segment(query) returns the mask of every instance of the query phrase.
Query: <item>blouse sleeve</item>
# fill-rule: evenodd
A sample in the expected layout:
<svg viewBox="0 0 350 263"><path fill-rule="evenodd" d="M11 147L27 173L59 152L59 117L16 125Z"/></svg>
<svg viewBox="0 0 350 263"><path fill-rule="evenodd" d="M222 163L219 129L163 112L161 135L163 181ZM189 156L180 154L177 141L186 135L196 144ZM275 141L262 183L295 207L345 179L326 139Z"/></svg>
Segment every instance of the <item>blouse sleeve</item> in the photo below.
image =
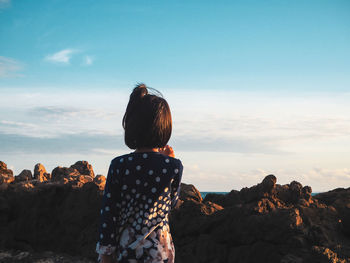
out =
<svg viewBox="0 0 350 263"><path fill-rule="evenodd" d="M176 169L175 167L175 174L174 179L171 184L171 208L173 208L175 207L179 197L180 191L181 182L183 170L183 167L181 161Z"/></svg>
<svg viewBox="0 0 350 263"><path fill-rule="evenodd" d="M117 235L116 237L117 220L119 217L119 209L117 206L117 197L119 185L118 181L116 177L117 176L116 171L114 171L113 163L112 162L109 168L105 186L102 199L102 204L100 214L99 232L98 241L96 245L96 251L99 255L98 260L99 263L101 259L101 254L108 255L112 255L115 251L117 247Z"/></svg>

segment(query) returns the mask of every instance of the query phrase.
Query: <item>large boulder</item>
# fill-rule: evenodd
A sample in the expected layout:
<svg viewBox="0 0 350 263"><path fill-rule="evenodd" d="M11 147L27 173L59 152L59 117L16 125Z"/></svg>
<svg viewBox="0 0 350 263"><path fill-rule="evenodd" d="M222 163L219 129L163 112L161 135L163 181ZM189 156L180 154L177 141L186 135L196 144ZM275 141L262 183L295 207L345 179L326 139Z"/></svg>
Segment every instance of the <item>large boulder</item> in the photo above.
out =
<svg viewBox="0 0 350 263"><path fill-rule="evenodd" d="M39 180L37 181L42 182L47 181L51 179L51 175L48 173L47 172L43 164L39 163L35 165L34 170L34 179Z"/></svg>
<svg viewBox="0 0 350 263"><path fill-rule="evenodd" d="M15 177L15 182L30 181L33 179L32 172L30 170L24 169L26 170L23 170L20 174Z"/></svg>
<svg viewBox="0 0 350 263"><path fill-rule="evenodd" d="M94 183L98 186L100 190L104 190L105 185L106 181L106 177L102 175L96 175L96 176L93 180Z"/></svg>
<svg viewBox="0 0 350 263"><path fill-rule="evenodd" d="M7 169L7 164L1 161L0 162L0 185L4 183L7 184L8 184L14 181L13 171L9 169Z"/></svg>
<svg viewBox="0 0 350 263"><path fill-rule="evenodd" d="M86 183L95 181L94 180L94 173L91 165L86 161L79 161L75 163L76 164L70 166L69 168L65 167L60 167L60 166L53 169L52 174L52 181L67 184L67 183L72 185L75 187L80 187L84 185Z"/></svg>
<svg viewBox="0 0 350 263"><path fill-rule="evenodd" d="M92 177L90 178L94 178L95 177L93 169L91 165L86 161L77 161L75 164L71 165L71 168L75 169L82 175L86 175Z"/></svg>

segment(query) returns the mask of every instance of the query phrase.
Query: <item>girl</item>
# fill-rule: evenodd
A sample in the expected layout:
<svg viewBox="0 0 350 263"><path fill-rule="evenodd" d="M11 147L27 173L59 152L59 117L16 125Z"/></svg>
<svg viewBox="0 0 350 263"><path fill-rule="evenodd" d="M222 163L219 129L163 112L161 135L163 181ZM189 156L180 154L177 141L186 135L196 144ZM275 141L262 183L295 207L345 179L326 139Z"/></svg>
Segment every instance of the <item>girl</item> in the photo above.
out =
<svg viewBox="0 0 350 263"><path fill-rule="evenodd" d="M165 99L160 96L149 94L146 85L141 84L136 86L131 94L122 123L125 131L124 138L126 146L136 151L115 158L111 161L103 195L99 229L99 240L96 246L96 252L99 253L98 262L107 263L107 262L130 263L146 262L153 263L174 263L175 251L168 223L168 216L170 211L175 205L178 199L183 169L181 161L175 158L174 151L167 144L170 138L172 130L172 121L169 106Z"/></svg>

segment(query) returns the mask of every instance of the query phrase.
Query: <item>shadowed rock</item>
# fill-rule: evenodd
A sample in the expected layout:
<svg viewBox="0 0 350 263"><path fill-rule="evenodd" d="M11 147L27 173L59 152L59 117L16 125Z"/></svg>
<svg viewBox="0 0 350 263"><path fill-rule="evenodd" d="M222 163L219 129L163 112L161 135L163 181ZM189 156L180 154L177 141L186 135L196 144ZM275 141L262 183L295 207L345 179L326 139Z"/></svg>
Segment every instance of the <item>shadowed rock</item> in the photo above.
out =
<svg viewBox="0 0 350 263"><path fill-rule="evenodd" d="M176 251L176 263L217 262L229 263L262 262L276 263L307 262L350 262L350 189L336 189L313 197L311 188L294 181L285 185L279 185L275 176L269 175L259 184L239 191L233 190L225 195L208 194L203 200L199 192L193 185L181 184L180 200L170 216L170 225ZM55 180L34 184L35 180L8 184L7 189L0 190L0 248L27 250L39 252L49 250L59 253L66 253L96 260L95 248L98 237L98 227L103 190L106 178L100 174L90 181L84 181L85 177L91 178L91 173L87 174L86 170L71 166L67 168L61 167L55 168L52 174ZM33 185L24 188L25 183ZM87 164L81 164L89 169Z"/></svg>
<svg viewBox="0 0 350 263"><path fill-rule="evenodd" d="M33 179L32 172L30 170L26 170L26 169L22 171L19 175L15 176L15 182L28 181L32 180Z"/></svg>

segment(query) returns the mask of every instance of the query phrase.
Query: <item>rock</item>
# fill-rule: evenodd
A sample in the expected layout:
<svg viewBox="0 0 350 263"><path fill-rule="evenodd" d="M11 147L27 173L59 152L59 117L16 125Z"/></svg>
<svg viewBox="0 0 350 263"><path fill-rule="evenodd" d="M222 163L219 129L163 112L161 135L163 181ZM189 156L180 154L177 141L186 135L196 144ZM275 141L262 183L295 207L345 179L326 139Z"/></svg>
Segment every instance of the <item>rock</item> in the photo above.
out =
<svg viewBox="0 0 350 263"><path fill-rule="evenodd" d="M95 177L93 169L91 165L86 161L79 161L72 165L71 164L71 168L75 169L82 175L86 175L92 178L94 178Z"/></svg>
<svg viewBox="0 0 350 263"><path fill-rule="evenodd" d="M102 175L96 175L96 176L93 180L94 183L98 186L100 190L104 190L106 179L106 177Z"/></svg>
<svg viewBox="0 0 350 263"><path fill-rule="evenodd" d="M51 179L51 175L48 173L47 172L44 166L40 163L39 163L35 165L34 170L34 179L38 180L40 182L47 181Z"/></svg>
<svg viewBox="0 0 350 263"><path fill-rule="evenodd" d="M350 262L350 189L337 189L311 197L312 189L295 181L285 185L278 185L274 175L270 175L254 186L232 191L225 195L207 195L203 201L199 192L193 185L181 183L180 198L169 216L169 223L176 250L176 263L219 262L229 263L262 262L276 263L309 262ZM103 190L106 179L102 174L92 178L88 164L78 162L78 166L55 168L52 173L52 181L34 184L37 179L10 184L0 191L0 248L13 248L22 251L52 251L56 253L66 253L72 256L77 255L96 262L97 256L95 249L97 239ZM22 258L17 261L32 260L31 254L11 253L11 258ZM9 259L9 255L4 252L4 258ZM61 257L57 262L63 262Z"/></svg>
<svg viewBox="0 0 350 263"><path fill-rule="evenodd" d="M86 161L79 161L75 163L76 164L70 166L69 168L65 167L60 167L60 166L53 169L52 174L52 181L57 182L59 182L65 184L70 184L75 187L80 187L86 183L89 182L93 182L94 180L94 173L91 165Z"/></svg>
<svg viewBox="0 0 350 263"><path fill-rule="evenodd" d="M51 174L52 174L52 181L67 182L76 180L77 178L80 174L76 169L72 168L63 167L57 166L59 167L54 168ZM64 180L65 179L67 180Z"/></svg>
<svg viewBox="0 0 350 263"><path fill-rule="evenodd" d="M8 184L14 181L13 171L9 169L7 169L7 164L1 161L0 162L0 185L4 184L2 183Z"/></svg>
<svg viewBox="0 0 350 263"><path fill-rule="evenodd" d="M28 181L32 180L33 179L32 172L29 170L25 170L27 169L23 170L20 174L15 177L15 182Z"/></svg>
<svg viewBox="0 0 350 263"><path fill-rule="evenodd" d="M194 200L200 202L202 202L202 197L200 193L193 185L189 184L185 184L181 183L180 190L180 194L179 198L182 200Z"/></svg>

